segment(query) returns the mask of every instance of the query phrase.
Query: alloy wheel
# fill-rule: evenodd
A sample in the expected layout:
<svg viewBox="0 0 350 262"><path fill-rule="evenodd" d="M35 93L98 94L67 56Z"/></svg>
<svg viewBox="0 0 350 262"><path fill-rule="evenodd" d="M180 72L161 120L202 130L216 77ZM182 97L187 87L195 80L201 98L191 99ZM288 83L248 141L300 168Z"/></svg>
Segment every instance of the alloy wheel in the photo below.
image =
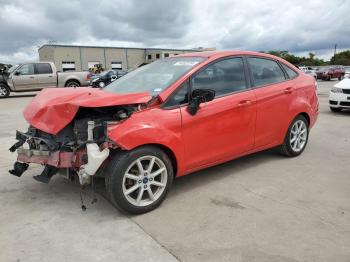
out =
<svg viewBox="0 0 350 262"><path fill-rule="evenodd" d="M124 174L122 185L123 193L128 202L135 206L147 206L155 202L162 194L166 187L167 183L167 169L163 161L157 157L153 156L143 156L131 163Z"/></svg>
<svg viewBox="0 0 350 262"><path fill-rule="evenodd" d="M290 145L294 152L298 152L302 151L305 146L307 141L308 131L307 127L304 121L300 120L299 120L295 122L291 129L290 136Z"/></svg>

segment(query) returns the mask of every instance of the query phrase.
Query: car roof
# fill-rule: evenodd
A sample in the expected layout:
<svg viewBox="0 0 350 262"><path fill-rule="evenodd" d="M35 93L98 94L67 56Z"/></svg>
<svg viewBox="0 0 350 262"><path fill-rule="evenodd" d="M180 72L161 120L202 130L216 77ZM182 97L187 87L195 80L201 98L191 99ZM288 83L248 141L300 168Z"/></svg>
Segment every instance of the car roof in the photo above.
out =
<svg viewBox="0 0 350 262"><path fill-rule="evenodd" d="M273 58L275 59L279 57L277 57L269 54L251 51L235 50L236 51L227 50L224 50L220 51L210 51L196 52L181 54L180 54L175 57L204 57L209 58L213 57L217 58L234 55L246 55L259 56L263 56Z"/></svg>
<svg viewBox="0 0 350 262"><path fill-rule="evenodd" d="M223 50L221 51L210 51L196 52L181 54L180 54L175 57L202 57L206 58L215 59L230 56L237 56L241 55L256 56L274 59L282 62L286 64L294 66L285 60L279 57L265 53L257 52L253 51L235 50L236 51L230 50Z"/></svg>

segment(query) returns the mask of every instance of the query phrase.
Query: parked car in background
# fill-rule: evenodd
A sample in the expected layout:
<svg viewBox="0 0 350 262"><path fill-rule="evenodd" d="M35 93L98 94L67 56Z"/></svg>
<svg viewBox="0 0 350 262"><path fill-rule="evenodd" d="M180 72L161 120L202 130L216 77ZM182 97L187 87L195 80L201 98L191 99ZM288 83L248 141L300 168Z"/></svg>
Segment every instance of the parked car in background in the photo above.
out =
<svg viewBox="0 0 350 262"><path fill-rule="evenodd" d="M329 104L331 111L335 112L339 112L344 109L350 109L350 79L348 78L347 78L334 85L334 86L331 90L329 96Z"/></svg>
<svg viewBox="0 0 350 262"><path fill-rule="evenodd" d="M350 78L350 68L346 68L345 71L344 79L345 78Z"/></svg>
<svg viewBox="0 0 350 262"><path fill-rule="evenodd" d="M173 179L226 161L269 148L278 147L285 156L296 157L304 151L308 141L310 128L314 126L318 115L318 101L315 81L281 58L262 53L243 51L213 51L183 54L156 61L136 69L102 89L81 88L73 89L62 88L44 90L37 95L24 110L24 116L30 126L27 132L17 132L16 137L18 141L9 150L13 152L17 150L17 161L10 173L16 176L21 176L31 162L44 165L43 174L34 177L39 181L48 183L51 177L57 173L66 174L67 177L77 177L83 186L90 184L93 176L104 177L108 196L114 205L131 213L145 213L158 207L165 198L170 189Z"/></svg>
<svg viewBox="0 0 350 262"><path fill-rule="evenodd" d="M6 78L6 82L4 81L0 82L0 98L9 96L10 92L18 92L33 91L40 90L44 88L67 87L71 87L88 86L90 83L91 73L87 71L85 72L76 72L72 71L62 72L57 72L55 65L51 62L36 62L32 63L25 63L14 66L9 69Z"/></svg>
<svg viewBox="0 0 350 262"><path fill-rule="evenodd" d="M316 70L305 70L304 73L312 76L317 80L317 77Z"/></svg>
<svg viewBox="0 0 350 262"><path fill-rule="evenodd" d="M317 79L328 80L328 81L334 78L336 78L340 81L343 77L344 79L345 71L345 70L343 66L329 66L331 67L326 67L322 68L317 71L316 70L317 78Z"/></svg>
<svg viewBox="0 0 350 262"><path fill-rule="evenodd" d="M299 66L298 68L303 71L305 72L306 71L311 70L315 70L311 67L307 66Z"/></svg>
<svg viewBox="0 0 350 262"><path fill-rule="evenodd" d="M117 79L126 74L127 74L127 71L121 70L109 70L111 71L106 71L99 74L95 76L91 79L90 84L93 87L98 88L102 88L106 86Z"/></svg>

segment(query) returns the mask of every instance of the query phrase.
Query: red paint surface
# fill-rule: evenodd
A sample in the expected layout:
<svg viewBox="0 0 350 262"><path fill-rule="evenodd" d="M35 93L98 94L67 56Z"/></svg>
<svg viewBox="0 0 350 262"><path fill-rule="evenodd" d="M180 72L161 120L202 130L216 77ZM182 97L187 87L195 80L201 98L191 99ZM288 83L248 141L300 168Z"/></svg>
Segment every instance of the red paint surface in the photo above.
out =
<svg viewBox="0 0 350 262"><path fill-rule="evenodd" d="M56 134L71 122L80 107L99 107L145 103L151 99L151 95L147 93L129 94L116 94L92 88L50 88L42 90L28 105L23 113L26 120L33 126L45 132L52 134Z"/></svg>

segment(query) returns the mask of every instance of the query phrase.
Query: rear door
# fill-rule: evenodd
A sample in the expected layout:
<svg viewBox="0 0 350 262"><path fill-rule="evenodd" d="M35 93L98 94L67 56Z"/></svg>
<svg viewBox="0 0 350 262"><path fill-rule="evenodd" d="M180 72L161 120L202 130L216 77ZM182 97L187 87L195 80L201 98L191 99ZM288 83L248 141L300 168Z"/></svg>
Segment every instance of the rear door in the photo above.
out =
<svg viewBox="0 0 350 262"><path fill-rule="evenodd" d="M240 57L234 57L214 62L190 78L190 89L210 89L215 90L216 94L215 99L209 102L200 104L198 112L194 115L189 114L186 107L181 107L182 121L182 129L185 151L186 166L188 171L194 170L224 160L229 159L252 149L254 141L254 131L256 114L255 95L253 90L248 88L248 80L246 77L246 69L244 60Z"/></svg>
<svg viewBox="0 0 350 262"><path fill-rule="evenodd" d="M48 63L39 63L35 64L35 73L37 80L37 86L40 88L49 88L56 87L57 85L57 81L56 76L53 71L51 65Z"/></svg>
<svg viewBox="0 0 350 262"><path fill-rule="evenodd" d="M28 63L30 64L24 64L17 69L16 72L14 72L12 76L12 80L14 87L14 89L19 91L24 90L38 89L37 88L37 79L35 73L35 68L33 63Z"/></svg>
<svg viewBox="0 0 350 262"><path fill-rule="evenodd" d="M294 94L295 88L292 81L288 81L287 76L277 61L270 59L259 57L248 57L247 59L256 96L257 102L257 114L255 140L255 148L257 148L281 142L285 134L286 128L289 124L290 118L292 98Z"/></svg>

